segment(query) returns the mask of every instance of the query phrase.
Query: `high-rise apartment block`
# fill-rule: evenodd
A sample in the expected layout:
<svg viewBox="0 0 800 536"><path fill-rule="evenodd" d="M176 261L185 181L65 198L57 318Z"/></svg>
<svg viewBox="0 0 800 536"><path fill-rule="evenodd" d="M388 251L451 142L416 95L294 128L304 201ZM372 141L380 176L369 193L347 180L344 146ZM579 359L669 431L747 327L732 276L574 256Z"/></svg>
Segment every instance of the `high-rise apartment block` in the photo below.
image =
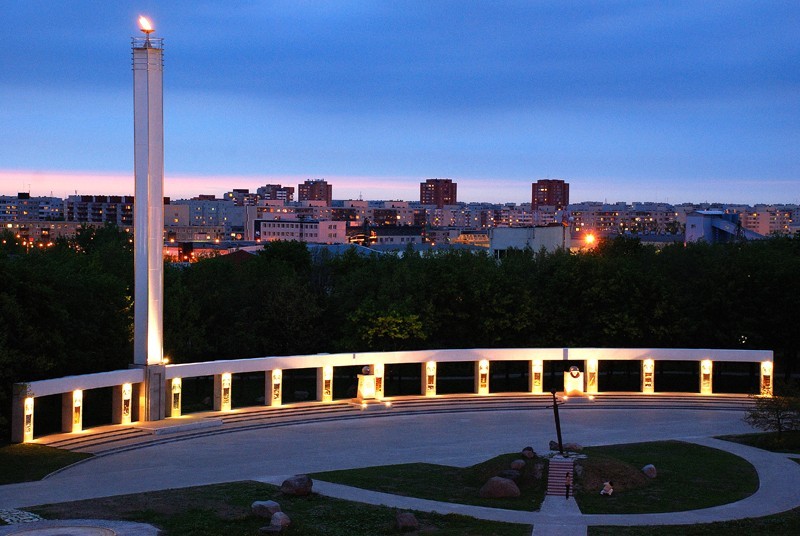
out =
<svg viewBox="0 0 800 536"><path fill-rule="evenodd" d="M332 201L332 185L329 185L324 179L317 179L313 180L308 180L298 186L298 201L323 201L328 205L330 205Z"/></svg>
<svg viewBox="0 0 800 536"><path fill-rule="evenodd" d="M123 228L130 228L134 223L134 196L94 195L69 195L64 205L64 216L66 221L89 223L112 223Z"/></svg>
<svg viewBox="0 0 800 536"><path fill-rule="evenodd" d="M559 209L565 208L569 203L569 184L562 180L556 179L543 179L532 183L532 207L535 211L541 206L553 206Z"/></svg>
<svg viewBox="0 0 800 536"><path fill-rule="evenodd" d="M295 188L287 186L285 187L279 184L268 184L257 189L257 194L260 199L269 200L279 200L285 202L292 202L294 199Z"/></svg>
<svg viewBox="0 0 800 536"><path fill-rule="evenodd" d="M235 206L255 206L259 199L258 193L252 193L247 189L233 189L233 190L224 194L224 199L233 201Z"/></svg>
<svg viewBox="0 0 800 536"><path fill-rule="evenodd" d="M793 221L793 211L786 207L759 204L752 207L748 206L734 206L726 208L725 212L739 214L741 226L764 236L768 236L774 234L789 234Z"/></svg>
<svg viewBox="0 0 800 536"><path fill-rule="evenodd" d="M63 207L64 203L62 199L53 197L31 197L29 193L23 192L14 196L0 195L0 221L18 221L41 220L56 221L63 220Z"/></svg>
<svg viewBox="0 0 800 536"><path fill-rule="evenodd" d="M438 208L442 208L446 205L453 205L457 203L457 184L450 179L428 179L420 185L420 203L423 205L434 205Z"/></svg>

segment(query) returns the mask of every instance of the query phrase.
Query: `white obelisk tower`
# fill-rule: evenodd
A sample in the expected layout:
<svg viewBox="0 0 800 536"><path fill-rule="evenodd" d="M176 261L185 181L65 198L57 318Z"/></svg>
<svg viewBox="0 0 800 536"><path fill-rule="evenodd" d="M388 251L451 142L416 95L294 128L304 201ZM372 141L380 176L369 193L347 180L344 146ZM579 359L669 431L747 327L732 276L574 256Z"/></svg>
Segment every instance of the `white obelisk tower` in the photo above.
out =
<svg viewBox="0 0 800 536"><path fill-rule="evenodd" d="M134 365L146 367L147 380L140 394L140 420L158 420L164 417L165 388L163 358L163 168L164 157L163 136L163 39L151 37L152 27L146 18L140 17L139 22L145 37L133 37L132 42L134 86L134 132L135 198L134 228L135 278L134 312L135 318L134 341Z"/></svg>

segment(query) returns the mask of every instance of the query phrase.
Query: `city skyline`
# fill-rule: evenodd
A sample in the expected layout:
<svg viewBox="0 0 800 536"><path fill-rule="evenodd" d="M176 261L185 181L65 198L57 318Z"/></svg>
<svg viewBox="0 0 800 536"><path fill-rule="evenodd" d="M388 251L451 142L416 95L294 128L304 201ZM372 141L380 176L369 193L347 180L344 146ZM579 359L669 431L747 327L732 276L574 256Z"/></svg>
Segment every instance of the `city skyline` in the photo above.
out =
<svg viewBox="0 0 800 536"><path fill-rule="evenodd" d="M84 1L62 6L34 2L6 7L27 52L23 62L14 46L0 52L8 76L0 83L0 95L7 104L0 113L6 140L0 151L0 189L7 194L28 191L33 195L133 194L132 110L129 38L137 34L138 14L151 16L158 36L165 38L166 196L178 198L276 183L295 186L309 179L323 178L334 186L334 199L416 199L420 180L449 177L459 184L459 201L529 202L531 182L547 178L569 181L572 201L622 201L756 203L800 203L800 164L795 154L800 134L800 77L792 67L800 47L794 37L800 6L786 2L739 2L716 6L682 3L656 7L629 1L599 4L527 3L402 3L394 5L348 2L326 5L280 2L227 10L209 2L176 2L166 6L150 1L118 5Z"/></svg>

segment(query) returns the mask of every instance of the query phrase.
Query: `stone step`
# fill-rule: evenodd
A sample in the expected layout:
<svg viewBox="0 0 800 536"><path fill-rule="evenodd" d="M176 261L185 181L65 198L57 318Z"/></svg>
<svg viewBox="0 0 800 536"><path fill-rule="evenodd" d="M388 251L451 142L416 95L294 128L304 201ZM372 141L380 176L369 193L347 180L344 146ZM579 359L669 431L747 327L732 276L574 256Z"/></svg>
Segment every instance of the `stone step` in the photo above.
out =
<svg viewBox="0 0 800 536"><path fill-rule="evenodd" d="M565 479L567 471L574 474L574 460L567 459L554 458L550 460L548 472L548 478L547 495L564 496L566 491L565 486ZM570 496L572 496L574 491L574 487L570 489Z"/></svg>

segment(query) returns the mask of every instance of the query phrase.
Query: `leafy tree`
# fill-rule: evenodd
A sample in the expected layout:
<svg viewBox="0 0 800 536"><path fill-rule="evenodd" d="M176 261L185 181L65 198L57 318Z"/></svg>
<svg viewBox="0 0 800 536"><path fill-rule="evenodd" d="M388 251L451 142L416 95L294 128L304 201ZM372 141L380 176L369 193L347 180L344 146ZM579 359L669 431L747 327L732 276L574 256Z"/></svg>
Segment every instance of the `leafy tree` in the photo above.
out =
<svg viewBox="0 0 800 536"><path fill-rule="evenodd" d="M790 431L800 429L800 391L795 385L786 383L781 386L772 397L754 397L754 406L748 410L744 420L753 427L763 430L777 432L779 437L785 431Z"/></svg>

